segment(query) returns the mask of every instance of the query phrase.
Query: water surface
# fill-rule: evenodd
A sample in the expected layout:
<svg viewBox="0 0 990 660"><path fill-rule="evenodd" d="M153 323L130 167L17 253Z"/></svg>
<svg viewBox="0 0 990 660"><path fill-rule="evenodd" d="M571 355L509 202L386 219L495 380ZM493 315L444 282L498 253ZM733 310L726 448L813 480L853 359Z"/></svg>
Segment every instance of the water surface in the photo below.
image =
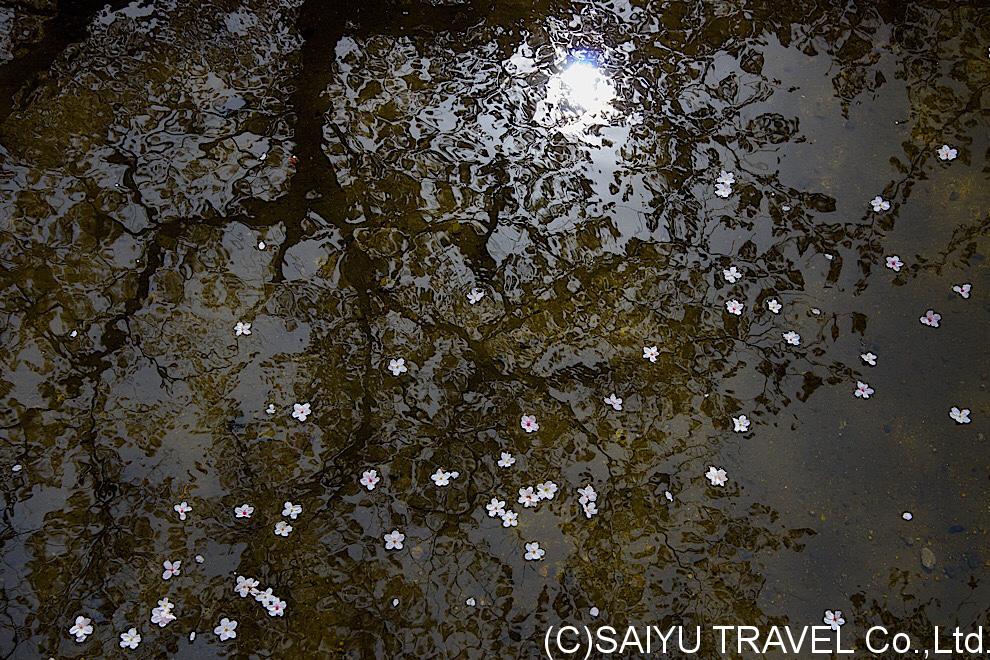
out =
<svg viewBox="0 0 990 660"><path fill-rule="evenodd" d="M982 2L681 2L208 0L68 3L46 0L0 7L0 397L0 483L3 503L0 650L4 657L106 657L120 654L119 633L138 627L144 657L536 657L549 625L819 624L826 609L842 611L853 644L874 624L927 637L933 626L990 624L988 383L990 15ZM288 603L278 619L234 591L236 575L252 576ZM533 510L516 503L519 489L550 480L560 489ZM287 538L272 533L286 499L304 507ZM519 514L518 527L505 528L484 509L494 495ZM168 595L178 619L163 629L150 623L151 608ZM67 632L78 614L92 618L95 632L79 644ZM591 483L600 514L584 517L576 489ZM237 639L220 642L212 631L223 616L238 620ZM386 550L382 536L395 528L407 535L402 551ZM721 169L735 174L729 198L714 194ZM972 423L958 426L947 414L952 405L972 409ZM444 489L430 481L438 467L461 473ZM525 544L536 540L547 552L539 562L524 560ZM357 480L373 467L383 479L370 493ZM164 560L182 560L182 574L162 581ZM709 465L726 469L726 486L709 485ZM939 329L918 322L929 308L943 315ZM247 502L256 508L250 520L235 519L233 508ZM859 380L876 389L869 401L852 396ZM305 423L290 416L297 401L313 408ZM520 416L536 415L540 431L524 433ZM409 371L395 378L387 362L402 357ZM942 143L958 149L955 161L938 159ZM753 422L747 433L732 432L740 413ZM602 402L612 392L624 399L621 413ZM892 206L874 214L869 201L879 194ZM194 508L182 522L172 507L183 500ZM744 278L729 284L721 271L735 265ZM518 459L510 469L495 465L503 451ZM884 267L891 254L906 264L898 273ZM739 317L725 311L732 298L745 306ZM252 323L250 336L234 336L239 321ZM643 359L643 346L658 348L656 363ZM950 287L971 282L969 300Z"/></svg>

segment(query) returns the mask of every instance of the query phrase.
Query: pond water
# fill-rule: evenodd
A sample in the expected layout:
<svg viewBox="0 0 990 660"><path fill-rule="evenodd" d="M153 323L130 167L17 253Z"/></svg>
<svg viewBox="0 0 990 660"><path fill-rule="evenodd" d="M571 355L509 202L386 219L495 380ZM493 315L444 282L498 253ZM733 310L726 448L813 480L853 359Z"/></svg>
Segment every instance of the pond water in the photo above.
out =
<svg viewBox="0 0 990 660"><path fill-rule="evenodd" d="M0 652L5 657L478 657L538 657L548 626L822 625L826 610L842 610L845 645L861 648L871 625L910 633L922 647L933 627L990 624L989 385L990 17L983 2L631 1L514 0L502 2L259 0L65 2L39 0L0 7L0 397L0 483L3 499ZM251 577L285 603L281 614L235 591L237 576ZM152 611L165 596L175 606L165 627L152 623ZM545 497L521 504L520 489L541 485ZM224 618L238 621L234 639L214 632ZM488 516L494 496L518 516ZM121 649L121 632L141 635L138 650ZM69 633L79 616L90 618L91 634ZM163 579L164 562L181 561L179 573ZM919 321L929 309L941 316L938 328ZM358 481L372 469L379 480L370 491ZM708 638L698 657L718 657ZM535 541L543 557L525 559Z"/></svg>

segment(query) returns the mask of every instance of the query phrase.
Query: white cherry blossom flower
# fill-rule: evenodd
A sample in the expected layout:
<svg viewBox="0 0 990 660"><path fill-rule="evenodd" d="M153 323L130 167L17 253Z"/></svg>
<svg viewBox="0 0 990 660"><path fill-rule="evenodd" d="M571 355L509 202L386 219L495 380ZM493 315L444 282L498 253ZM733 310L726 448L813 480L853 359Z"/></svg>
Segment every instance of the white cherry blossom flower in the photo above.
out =
<svg viewBox="0 0 990 660"><path fill-rule="evenodd" d="M403 542L406 536L400 532L396 528L393 531L384 535L385 549L388 550L401 550L403 547Z"/></svg>
<svg viewBox="0 0 990 660"><path fill-rule="evenodd" d="M516 461L515 457L511 453L505 452L501 452L497 465L502 468L507 468L512 466Z"/></svg>
<svg viewBox="0 0 990 660"><path fill-rule="evenodd" d="M151 622L163 628L171 622L177 618L168 610L160 608L153 608L151 616Z"/></svg>
<svg viewBox="0 0 990 660"><path fill-rule="evenodd" d="M364 471L360 480L360 484L366 487L368 491L372 491L380 481L380 478L377 473L378 470L372 469L367 471Z"/></svg>
<svg viewBox="0 0 990 660"><path fill-rule="evenodd" d="M477 288L473 288L467 295L467 299L469 303L473 305L481 301L485 297L485 292L481 289Z"/></svg>
<svg viewBox="0 0 990 660"><path fill-rule="evenodd" d="M732 266L728 269L723 269L722 273L725 280L730 283L735 283L742 278L742 273L738 270L736 266Z"/></svg>
<svg viewBox="0 0 990 660"><path fill-rule="evenodd" d="M298 516L302 511L302 505L294 504L290 501L284 501L284 507L282 513L283 516L288 516L291 520L296 520Z"/></svg>
<svg viewBox="0 0 990 660"><path fill-rule="evenodd" d="M274 529L274 533L279 536L286 537L293 531L293 527L285 521L280 521L275 524Z"/></svg>
<svg viewBox="0 0 990 660"><path fill-rule="evenodd" d="M874 393L874 389L870 387L867 383L861 381L857 381L857 385L854 394L857 398L869 399Z"/></svg>
<svg viewBox="0 0 990 660"><path fill-rule="evenodd" d="M545 550L540 547L538 542L525 543L526 550L525 557L526 560L535 561L541 560L545 554Z"/></svg>
<svg viewBox="0 0 990 660"><path fill-rule="evenodd" d="M495 497L494 496L486 506L486 508L490 517L501 517L505 512L505 506L506 502Z"/></svg>
<svg viewBox="0 0 990 660"><path fill-rule="evenodd" d="M705 476L710 482L711 486L724 486L727 480L727 474L725 470L711 465Z"/></svg>
<svg viewBox="0 0 990 660"><path fill-rule="evenodd" d="M932 310L927 310L924 316L920 317L920 322L925 325L936 328L938 329L941 318L940 314L936 313Z"/></svg>
<svg viewBox="0 0 990 660"><path fill-rule="evenodd" d="M587 518L589 519L598 513L596 502L590 501L582 504L583 511Z"/></svg>
<svg viewBox="0 0 990 660"><path fill-rule="evenodd" d="M744 305L738 301L734 299L728 301L725 306L728 312L734 315L741 315L744 307Z"/></svg>
<svg viewBox="0 0 990 660"><path fill-rule="evenodd" d="M913 519L913 515L910 511L906 511L902 513L902 518L906 521L910 521Z"/></svg>
<svg viewBox="0 0 990 660"><path fill-rule="evenodd" d="M503 528L504 526L506 528L518 526L518 514L510 510L506 510L501 516Z"/></svg>
<svg viewBox="0 0 990 660"><path fill-rule="evenodd" d="M782 335L787 344L796 346L800 344L800 335L796 332L792 331L788 331Z"/></svg>
<svg viewBox="0 0 990 660"><path fill-rule="evenodd" d="M167 580L176 575L180 574L181 561L165 561L163 564L164 570L162 576L162 580Z"/></svg>
<svg viewBox="0 0 990 660"><path fill-rule="evenodd" d="M730 184L724 183L716 183L715 188L715 193L718 197L723 198L728 198L732 193L732 189Z"/></svg>
<svg viewBox="0 0 990 660"><path fill-rule="evenodd" d="M235 518L250 518L254 511L254 507L246 503L234 508Z"/></svg>
<svg viewBox="0 0 990 660"><path fill-rule="evenodd" d="M735 183L734 173L725 170L721 170L719 176L716 180L717 183L722 183L727 185L731 185Z"/></svg>
<svg viewBox="0 0 990 660"><path fill-rule="evenodd" d="M648 360L653 363L657 362L659 354L658 347L654 346L647 347L643 346L643 358Z"/></svg>
<svg viewBox="0 0 990 660"><path fill-rule="evenodd" d="M773 314L777 314L781 311L782 307L781 303L776 299L771 299L767 301L767 307Z"/></svg>
<svg viewBox="0 0 990 660"><path fill-rule="evenodd" d="M867 364L871 366L876 366L877 360L877 356L871 352L868 352L860 355L861 359Z"/></svg>
<svg viewBox="0 0 990 660"><path fill-rule="evenodd" d="M539 496L534 491L533 487L519 488L519 494L518 503L523 504L525 508L528 508L536 506L540 500Z"/></svg>
<svg viewBox="0 0 990 660"><path fill-rule="evenodd" d="M897 255L892 255L885 258L886 263L886 267L896 272L900 271L904 264L901 260Z"/></svg>
<svg viewBox="0 0 990 660"><path fill-rule="evenodd" d="M91 619L83 616L77 616L73 625L69 630L69 634L75 637L76 642L83 643L86 639L86 637L93 633L94 628L91 624Z"/></svg>
<svg viewBox="0 0 990 660"><path fill-rule="evenodd" d="M465 602L469 607L474 607L476 604L476 599L472 597L468 597Z"/></svg>
<svg viewBox="0 0 990 660"><path fill-rule="evenodd" d="M179 519L182 521L186 520L187 515L193 508L185 501L183 501L176 505L172 508L179 514Z"/></svg>
<svg viewBox="0 0 990 660"><path fill-rule="evenodd" d="M970 293L972 288L972 284L967 283L959 285L954 285L951 289L962 297L962 298L967 299L970 297Z"/></svg>
<svg viewBox="0 0 990 660"><path fill-rule="evenodd" d="M535 416L522 415L520 425L527 433L531 433L539 430L539 424L538 424Z"/></svg>
<svg viewBox="0 0 990 660"><path fill-rule="evenodd" d="M268 415L272 415L276 413L276 408L274 404L270 403L265 410L265 411Z"/></svg>
<svg viewBox="0 0 990 660"><path fill-rule="evenodd" d="M231 639L236 638L236 633L237 621L223 617L218 626L214 628L214 632L219 638L221 642Z"/></svg>
<svg viewBox="0 0 990 660"><path fill-rule="evenodd" d="M236 580L235 591L243 598L251 594L259 586L259 582L252 578L241 576L237 576Z"/></svg>
<svg viewBox="0 0 990 660"><path fill-rule="evenodd" d="M959 424L970 424L970 410L965 408L961 409L957 407L952 407L949 413L950 417Z"/></svg>
<svg viewBox="0 0 990 660"><path fill-rule="evenodd" d="M136 649L141 641L141 637L136 628L132 627L127 631L120 634L120 640L119 644L120 648Z"/></svg>
<svg viewBox="0 0 990 660"><path fill-rule="evenodd" d="M198 555L195 555L194 559L196 563L201 564L205 562L205 558L201 555L196 554Z"/></svg>
<svg viewBox="0 0 990 660"><path fill-rule="evenodd" d="M622 402L624 401L613 393L606 397L604 399L605 404L610 405L614 410L618 411L622 411Z"/></svg>
<svg viewBox="0 0 990 660"><path fill-rule="evenodd" d="M251 323L239 322L234 326L235 336L250 335L251 333Z"/></svg>
<svg viewBox="0 0 990 660"><path fill-rule="evenodd" d="M293 406L293 410L292 417L302 422L306 421L307 417L311 414L310 402L305 403L295 403Z"/></svg>
<svg viewBox="0 0 990 660"><path fill-rule="evenodd" d="M455 471L451 472L447 472L444 468L438 468L436 472L431 477L437 487L444 487L449 485L450 481L458 477L459 473Z"/></svg>
<svg viewBox="0 0 990 660"><path fill-rule="evenodd" d="M826 609L823 620L826 625L830 626L833 631L838 631L841 626L845 624L845 620L841 617L841 611L836 610L835 612Z"/></svg>
<svg viewBox="0 0 990 660"><path fill-rule="evenodd" d="M269 615L273 617L278 616L283 616L286 606L286 602L277 598L270 602L266 608Z"/></svg>
<svg viewBox="0 0 990 660"><path fill-rule="evenodd" d="M408 368L405 366L405 362L404 358L397 358L395 359L390 359L388 366L389 371L391 372L393 376L399 376L403 373L407 372Z"/></svg>
<svg viewBox="0 0 990 660"><path fill-rule="evenodd" d="M744 432L748 431L751 423L745 414L738 417L733 417L734 431L737 432Z"/></svg>
<svg viewBox="0 0 990 660"><path fill-rule="evenodd" d="M260 603L266 610L270 603L278 598L273 593L272 587L262 591L257 589L254 593L255 601Z"/></svg>
<svg viewBox="0 0 990 660"><path fill-rule="evenodd" d="M889 201L885 200L880 196L878 195L870 201L874 212L881 212L889 210L891 206Z"/></svg>
<svg viewBox="0 0 990 660"><path fill-rule="evenodd" d="M553 481L546 481L548 482L538 483L536 487L536 492L539 499L544 500L552 500L559 487Z"/></svg>
<svg viewBox="0 0 990 660"><path fill-rule="evenodd" d="M937 151L939 159L945 161L949 161L954 160L957 156L957 149L953 148L946 144L943 144Z"/></svg>
<svg viewBox="0 0 990 660"><path fill-rule="evenodd" d="M577 491L583 504L586 501L593 501L597 500L597 494L595 490L592 485L588 485L583 488L578 488Z"/></svg>

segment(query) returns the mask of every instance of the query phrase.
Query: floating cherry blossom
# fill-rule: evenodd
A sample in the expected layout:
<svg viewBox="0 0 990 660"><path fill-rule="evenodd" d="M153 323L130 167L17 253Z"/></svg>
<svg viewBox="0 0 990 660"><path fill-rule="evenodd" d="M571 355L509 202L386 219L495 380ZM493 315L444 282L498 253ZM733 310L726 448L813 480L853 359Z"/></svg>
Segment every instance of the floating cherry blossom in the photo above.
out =
<svg viewBox="0 0 990 660"><path fill-rule="evenodd" d="M389 360L388 368L393 376L399 376L403 373L407 372L408 368L405 366L405 362L404 358L398 358Z"/></svg>
<svg viewBox="0 0 990 660"><path fill-rule="evenodd" d="M826 609L823 619L824 623L829 626L834 631L838 631L841 626L845 624L845 620L841 617L841 611L836 610L835 612Z"/></svg>
<svg viewBox="0 0 990 660"><path fill-rule="evenodd" d="M470 597L466 599L465 604L470 607L474 607L476 605L476 601L474 597Z"/></svg>
<svg viewBox="0 0 990 660"><path fill-rule="evenodd" d="M437 487L443 487L448 486L451 480L455 479L459 476L459 472L455 471L449 472L442 468L438 468L436 472L431 477Z"/></svg>
<svg viewBox="0 0 990 660"><path fill-rule="evenodd" d="M214 628L214 632L219 638L221 642L236 638L236 628L238 624L236 620L232 620L225 617L221 619L221 620L218 626Z"/></svg>
<svg viewBox="0 0 990 660"><path fill-rule="evenodd" d="M140 643L142 639L136 628L132 627L127 631L120 634L120 640L119 644L120 648L136 649Z"/></svg>
<svg viewBox="0 0 990 660"><path fill-rule="evenodd" d="M789 331L781 335L787 344L796 346L800 345L800 341L801 337L797 332Z"/></svg>
<svg viewBox="0 0 990 660"><path fill-rule="evenodd" d="M266 607L269 615L273 617L278 616L283 616L285 610L286 602L275 597Z"/></svg>
<svg viewBox="0 0 990 660"><path fill-rule="evenodd" d="M518 526L518 514L510 510L506 510L503 514L499 515L502 521L502 526L506 528Z"/></svg>
<svg viewBox="0 0 990 660"><path fill-rule="evenodd" d="M172 577L180 574L181 561L165 561L163 564L164 570L162 576L162 580L167 580Z"/></svg>
<svg viewBox="0 0 990 660"><path fill-rule="evenodd" d="M732 184L736 182L733 173L722 170L716 181L715 190L716 195L722 198L728 198L732 193Z"/></svg>
<svg viewBox="0 0 990 660"><path fill-rule="evenodd" d="M276 413L276 408L274 404L269 404L265 410L265 411L268 415L272 415Z"/></svg>
<svg viewBox="0 0 990 660"><path fill-rule="evenodd" d="M735 283L742 278L742 273L734 266L732 266L728 269L723 269L722 273L725 280L730 283Z"/></svg>
<svg viewBox="0 0 990 660"><path fill-rule="evenodd" d="M251 323L239 322L234 326L235 336L251 335Z"/></svg>
<svg viewBox="0 0 990 660"><path fill-rule="evenodd" d="M163 628L177 618L171 612L175 605L165 597L158 601L158 606L152 609L151 614L151 622Z"/></svg>
<svg viewBox="0 0 990 660"><path fill-rule="evenodd" d="M401 550L403 547L403 542L406 536L396 529L391 532L384 535L385 549L388 550Z"/></svg>
<svg viewBox="0 0 990 660"><path fill-rule="evenodd" d="M737 432L744 432L748 431L751 423L745 414L738 417L733 417L734 431Z"/></svg>
<svg viewBox="0 0 990 660"><path fill-rule="evenodd" d="M598 513L596 502L598 495L591 484L581 488L576 489L579 495L579 503L582 507L585 516L589 519Z"/></svg>
<svg viewBox="0 0 990 660"><path fill-rule="evenodd" d="M179 519L182 521L186 520L187 514L192 511L192 507L188 505L187 501L183 501L176 505L172 508L179 514Z"/></svg>
<svg viewBox="0 0 990 660"><path fill-rule="evenodd" d="M738 301L734 299L727 301L725 306L728 312L735 315L741 315L744 307L744 305Z"/></svg>
<svg viewBox="0 0 990 660"><path fill-rule="evenodd" d="M364 471L360 480L360 484L366 487L368 491L372 491L380 481L380 478L377 473L377 470L372 469L367 471Z"/></svg>
<svg viewBox="0 0 990 660"><path fill-rule="evenodd" d="M473 305L481 301L485 296L485 292L481 289L477 288L473 288L467 295L467 299L469 303Z"/></svg>
<svg viewBox="0 0 990 660"><path fill-rule="evenodd" d="M551 481L537 484L536 489L537 496L542 500L552 500L559 487Z"/></svg>
<svg viewBox="0 0 990 660"><path fill-rule="evenodd" d="M516 460L512 454L507 452L501 452L497 465L502 468L507 468L512 466L516 461Z"/></svg>
<svg viewBox="0 0 990 660"><path fill-rule="evenodd" d="M526 560L535 561L541 560L545 554L545 550L540 547L538 542L525 543L526 550L525 557Z"/></svg>
<svg viewBox="0 0 990 660"><path fill-rule="evenodd" d="M965 408L961 409L957 407L953 407L950 409L949 416L959 424L969 424L971 420L969 416L971 411Z"/></svg>
<svg viewBox="0 0 990 660"><path fill-rule="evenodd" d="M295 403L293 406L293 410L292 417L302 422L306 421L307 417L311 414L310 402L305 403Z"/></svg>
<svg viewBox="0 0 990 660"><path fill-rule="evenodd" d="M486 509L490 517L501 517L505 512L505 508L506 502L495 497L494 496L486 506Z"/></svg>
<svg viewBox="0 0 990 660"><path fill-rule="evenodd" d="M276 536L286 537L293 531L293 527L285 521L278 521L274 527L274 532Z"/></svg>
<svg viewBox="0 0 990 660"><path fill-rule="evenodd" d="M237 576L236 580L235 591L243 598L255 592L260 583L256 580L252 578L241 576Z"/></svg>
<svg viewBox="0 0 990 660"><path fill-rule="evenodd" d="M618 411L622 411L622 402L624 401L613 393L606 397L604 399L605 404L611 406L614 410Z"/></svg>
<svg viewBox="0 0 990 660"><path fill-rule="evenodd" d="M967 283L959 285L954 285L951 289L962 297L962 298L967 299L970 297L970 293L972 288L972 284Z"/></svg>
<svg viewBox="0 0 990 660"><path fill-rule="evenodd" d="M926 311L924 316L920 317L920 322L925 325L931 327L938 328L941 319L941 315L930 309Z"/></svg>
<svg viewBox="0 0 990 660"><path fill-rule="evenodd" d="M870 387L867 383L861 381L857 381L856 390L855 388L854 395L858 398L869 399L874 393L874 389Z"/></svg>
<svg viewBox="0 0 990 660"><path fill-rule="evenodd" d="M870 201L870 203L874 212L883 212L889 210L891 206L890 202L884 199L878 195Z"/></svg>
<svg viewBox="0 0 990 660"><path fill-rule="evenodd" d="M725 470L711 465L705 475L713 486L724 486L727 480L727 474Z"/></svg>
<svg viewBox="0 0 990 660"><path fill-rule="evenodd" d="M887 268L888 268L898 273L904 265L900 258L896 255L892 255L885 258Z"/></svg>
<svg viewBox="0 0 990 660"><path fill-rule="evenodd" d="M523 505L526 508L535 507L539 502L541 498L536 493L533 487L519 488L519 494L518 503Z"/></svg>
<svg viewBox="0 0 990 660"><path fill-rule="evenodd" d="M767 307L773 314L777 314L781 311L782 307L781 303L776 299L771 299L767 301Z"/></svg>
<svg viewBox="0 0 990 660"><path fill-rule="evenodd" d="M246 503L234 508L235 518L250 518L254 511L254 507Z"/></svg>
<svg viewBox="0 0 990 660"><path fill-rule="evenodd" d="M868 352L860 355L861 359L867 364L871 366L876 366L877 360L877 356L871 352Z"/></svg>
<svg viewBox="0 0 990 660"><path fill-rule="evenodd" d="M913 519L913 515L910 511L906 511L902 513L902 519L906 521L910 521Z"/></svg>
<svg viewBox="0 0 990 660"><path fill-rule="evenodd" d="M302 510L302 505L295 504L290 501L285 501L283 510L281 515L286 516L293 520L297 519L299 514L301 514Z"/></svg>
<svg viewBox="0 0 990 660"><path fill-rule="evenodd" d="M539 430L539 425L536 420L535 416L522 415L520 425L527 433L531 433Z"/></svg>
<svg viewBox="0 0 990 660"><path fill-rule="evenodd" d="M69 630L69 634L74 636L76 642L80 643L84 642L89 635L93 633L94 628L91 624L91 619L80 615L76 617L74 624Z"/></svg>
<svg viewBox="0 0 990 660"><path fill-rule="evenodd" d="M648 360L652 363L656 363L659 355L658 346L651 346L649 347L643 347L643 358Z"/></svg>
<svg viewBox="0 0 990 660"><path fill-rule="evenodd" d="M937 152L939 159L945 161L949 161L954 160L957 156L957 149L953 148L946 144L943 144L938 150Z"/></svg>

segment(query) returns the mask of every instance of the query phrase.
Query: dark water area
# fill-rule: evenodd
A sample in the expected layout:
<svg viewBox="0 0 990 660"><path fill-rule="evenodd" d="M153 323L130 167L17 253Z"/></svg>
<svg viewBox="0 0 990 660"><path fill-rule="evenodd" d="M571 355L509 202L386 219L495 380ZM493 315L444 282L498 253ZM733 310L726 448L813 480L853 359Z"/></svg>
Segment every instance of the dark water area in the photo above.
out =
<svg viewBox="0 0 990 660"><path fill-rule="evenodd" d="M150 0L111 3L28 0L0 3L0 553L0 657L452 657L540 657L549 626L822 625L827 611L841 610L843 642L863 652L867 630L880 624L930 649L933 626L990 626L990 394L990 268L990 12L985 2L516 1ZM135 650L120 647L130 628L142 637ZM223 620L237 620L236 637L224 639ZM697 657L720 657L708 637Z"/></svg>

